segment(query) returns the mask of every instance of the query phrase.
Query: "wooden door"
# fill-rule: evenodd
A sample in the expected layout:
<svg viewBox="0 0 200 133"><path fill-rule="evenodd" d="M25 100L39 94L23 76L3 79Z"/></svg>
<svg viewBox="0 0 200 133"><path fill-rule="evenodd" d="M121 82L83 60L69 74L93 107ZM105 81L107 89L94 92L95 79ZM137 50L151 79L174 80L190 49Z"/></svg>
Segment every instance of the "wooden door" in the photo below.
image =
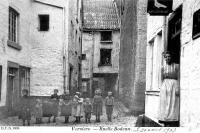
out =
<svg viewBox="0 0 200 133"><path fill-rule="evenodd" d="M16 104L18 104L19 96L19 88L18 84L19 86L18 70L19 69L13 68L8 68L8 75L7 90L7 104L8 114L12 116L12 115L16 115L17 111L17 109L16 109L18 105Z"/></svg>

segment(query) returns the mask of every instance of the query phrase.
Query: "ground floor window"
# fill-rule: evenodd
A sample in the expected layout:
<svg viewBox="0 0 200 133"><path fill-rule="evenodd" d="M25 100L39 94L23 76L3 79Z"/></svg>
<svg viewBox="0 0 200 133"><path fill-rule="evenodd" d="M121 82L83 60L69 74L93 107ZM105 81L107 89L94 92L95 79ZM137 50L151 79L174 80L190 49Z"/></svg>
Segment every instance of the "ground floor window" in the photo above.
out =
<svg viewBox="0 0 200 133"><path fill-rule="evenodd" d="M20 69L19 73L20 71L20 77L19 75L20 81L20 86L21 90L26 89L30 92L30 68L26 67L22 67L21 65Z"/></svg>

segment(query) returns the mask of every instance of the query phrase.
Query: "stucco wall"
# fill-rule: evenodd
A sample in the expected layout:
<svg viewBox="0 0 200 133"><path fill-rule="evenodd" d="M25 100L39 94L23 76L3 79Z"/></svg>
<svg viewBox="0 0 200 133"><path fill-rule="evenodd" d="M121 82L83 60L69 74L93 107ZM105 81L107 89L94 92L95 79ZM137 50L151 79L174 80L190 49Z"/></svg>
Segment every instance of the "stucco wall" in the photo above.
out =
<svg viewBox="0 0 200 133"><path fill-rule="evenodd" d="M30 47L29 43L30 39L29 40L30 34L30 20L29 22L30 16L30 12L23 12L23 10L27 10L31 6L29 2L30 1L15 0L17 1L8 0L10 1L5 0L1 0L3 1L0 1L0 10L1 8L0 15L0 24L1 22L0 29L0 65L2 65L2 78L1 95L0 106L5 106L6 102L7 82L7 62L10 61L15 62L21 65L30 67L30 57L28 57L28 56L30 52ZM7 45L8 35L8 19L9 13L8 15L9 6L10 6L15 9L18 13L20 13L20 19L19 23L20 23L19 29L20 27L19 36L19 46L20 44L22 48L21 50L17 50L12 48Z"/></svg>

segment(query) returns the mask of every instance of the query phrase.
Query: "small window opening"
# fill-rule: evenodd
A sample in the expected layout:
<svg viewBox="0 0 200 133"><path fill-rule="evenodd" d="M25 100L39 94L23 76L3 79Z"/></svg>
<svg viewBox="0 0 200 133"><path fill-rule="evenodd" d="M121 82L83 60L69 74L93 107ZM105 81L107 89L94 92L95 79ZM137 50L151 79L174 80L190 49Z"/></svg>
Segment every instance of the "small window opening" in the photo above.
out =
<svg viewBox="0 0 200 133"><path fill-rule="evenodd" d="M39 15L39 19L40 25L39 24L40 28L39 26L40 29L38 30L43 31L48 31L49 29L49 15Z"/></svg>

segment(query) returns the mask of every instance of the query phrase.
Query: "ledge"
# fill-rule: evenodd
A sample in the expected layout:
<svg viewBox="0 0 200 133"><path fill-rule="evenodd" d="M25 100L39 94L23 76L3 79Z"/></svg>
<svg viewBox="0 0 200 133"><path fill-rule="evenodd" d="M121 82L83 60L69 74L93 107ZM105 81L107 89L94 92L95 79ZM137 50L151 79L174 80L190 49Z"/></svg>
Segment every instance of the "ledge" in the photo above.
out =
<svg viewBox="0 0 200 133"><path fill-rule="evenodd" d="M112 64L103 64L99 63L98 66L99 67L103 67L110 66L111 68Z"/></svg>
<svg viewBox="0 0 200 133"><path fill-rule="evenodd" d="M100 41L100 43L113 43L113 41L109 40L111 41Z"/></svg>
<svg viewBox="0 0 200 133"><path fill-rule="evenodd" d="M146 95L159 96L160 92L159 90L147 90L149 91L145 91L145 95Z"/></svg>
<svg viewBox="0 0 200 133"><path fill-rule="evenodd" d="M18 43L10 41L9 39L7 42L7 44L8 46L13 48L17 50L21 50L22 48Z"/></svg>

